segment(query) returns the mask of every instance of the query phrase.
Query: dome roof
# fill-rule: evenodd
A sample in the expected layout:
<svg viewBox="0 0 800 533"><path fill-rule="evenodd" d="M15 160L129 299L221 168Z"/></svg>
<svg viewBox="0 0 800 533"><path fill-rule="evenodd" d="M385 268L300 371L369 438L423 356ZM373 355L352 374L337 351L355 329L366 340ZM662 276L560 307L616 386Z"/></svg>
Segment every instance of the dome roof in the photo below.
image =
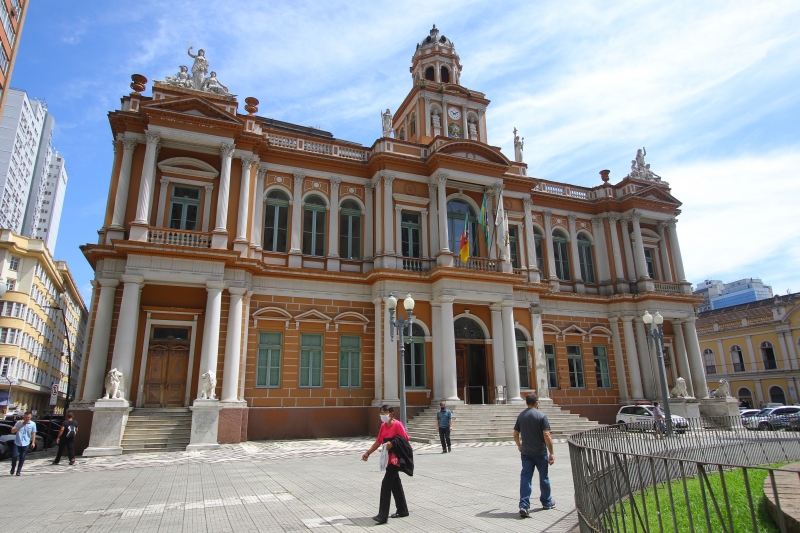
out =
<svg viewBox="0 0 800 533"><path fill-rule="evenodd" d="M440 35L439 31L434 24L430 32L429 36L422 40L422 42L417 45L417 49L431 47L438 43L441 46L447 47L454 48L454 44L448 39L444 35Z"/></svg>

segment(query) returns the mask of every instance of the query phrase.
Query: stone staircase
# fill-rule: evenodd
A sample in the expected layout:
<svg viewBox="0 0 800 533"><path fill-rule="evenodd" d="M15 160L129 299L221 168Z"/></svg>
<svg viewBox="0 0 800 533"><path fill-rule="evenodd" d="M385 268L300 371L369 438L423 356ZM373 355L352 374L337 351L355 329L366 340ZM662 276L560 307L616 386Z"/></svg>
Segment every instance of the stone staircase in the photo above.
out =
<svg viewBox="0 0 800 533"><path fill-rule="evenodd" d="M452 443L495 442L513 440L513 427L520 412L526 407L522 405L461 405L451 408L453 415L451 438ZM585 430L600 427L599 423L570 412L555 405L540 408L548 417L553 438L565 438L574 433ZM429 443L439 443L436 416L438 404L424 410L408 422L407 431L412 442Z"/></svg>
<svg viewBox="0 0 800 533"><path fill-rule="evenodd" d="M190 410L186 408L152 409L141 409L137 408L130 413L123 436L121 445L124 454L150 452L173 451L185 451L190 441L192 414Z"/></svg>

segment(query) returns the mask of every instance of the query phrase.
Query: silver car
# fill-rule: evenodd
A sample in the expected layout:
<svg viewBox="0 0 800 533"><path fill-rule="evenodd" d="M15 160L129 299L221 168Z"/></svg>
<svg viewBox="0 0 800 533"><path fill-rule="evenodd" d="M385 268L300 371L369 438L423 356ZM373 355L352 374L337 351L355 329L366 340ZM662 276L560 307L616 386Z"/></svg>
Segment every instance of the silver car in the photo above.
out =
<svg viewBox="0 0 800 533"><path fill-rule="evenodd" d="M616 419L621 429L628 430L628 429L646 431L653 430L655 418L653 413L654 405L634 405L632 406L625 406L620 409L617 414ZM689 425L686 418L676 415L671 415L672 421L675 432L681 434L688 430Z"/></svg>

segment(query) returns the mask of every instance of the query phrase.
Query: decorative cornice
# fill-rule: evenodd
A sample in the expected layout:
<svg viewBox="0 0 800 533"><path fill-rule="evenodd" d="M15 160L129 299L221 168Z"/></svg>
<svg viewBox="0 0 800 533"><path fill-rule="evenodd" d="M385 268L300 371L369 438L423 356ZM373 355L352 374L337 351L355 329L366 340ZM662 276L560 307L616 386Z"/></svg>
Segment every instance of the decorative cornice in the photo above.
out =
<svg viewBox="0 0 800 533"><path fill-rule="evenodd" d="M145 132L146 142L149 145L160 143L161 135L158 131L151 131L149 130Z"/></svg>
<svg viewBox="0 0 800 533"><path fill-rule="evenodd" d="M225 283L222 281L207 281L206 284L207 292L216 291L217 291L221 292L225 287Z"/></svg>

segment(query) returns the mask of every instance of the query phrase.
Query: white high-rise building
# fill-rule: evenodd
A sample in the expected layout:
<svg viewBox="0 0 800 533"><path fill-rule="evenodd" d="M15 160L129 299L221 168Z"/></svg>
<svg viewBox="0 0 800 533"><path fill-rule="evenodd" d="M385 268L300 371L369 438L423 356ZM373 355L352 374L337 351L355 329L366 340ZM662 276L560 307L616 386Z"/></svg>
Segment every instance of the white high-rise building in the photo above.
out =
<svg viewBox="0 0 800 533"><path fill-rule="evenodd" d="M0 127L0 193L1 197L0 225L26 237L44 240L50 253L54 253L67 181L64 158L56 152L51 144L56 120L47 111L46 103L35 99L29 99L24 90L10 89Z"/></svg>
<svg viewBox="0 0 800 533"><path fill-rule="evenodd" d="M32 184L34 180L34 172L46 116L46 104L36 99L29 99L25 92L17 89L8 89L0 130L0 227L7 228L17 233L21 233Z"/></svg>

